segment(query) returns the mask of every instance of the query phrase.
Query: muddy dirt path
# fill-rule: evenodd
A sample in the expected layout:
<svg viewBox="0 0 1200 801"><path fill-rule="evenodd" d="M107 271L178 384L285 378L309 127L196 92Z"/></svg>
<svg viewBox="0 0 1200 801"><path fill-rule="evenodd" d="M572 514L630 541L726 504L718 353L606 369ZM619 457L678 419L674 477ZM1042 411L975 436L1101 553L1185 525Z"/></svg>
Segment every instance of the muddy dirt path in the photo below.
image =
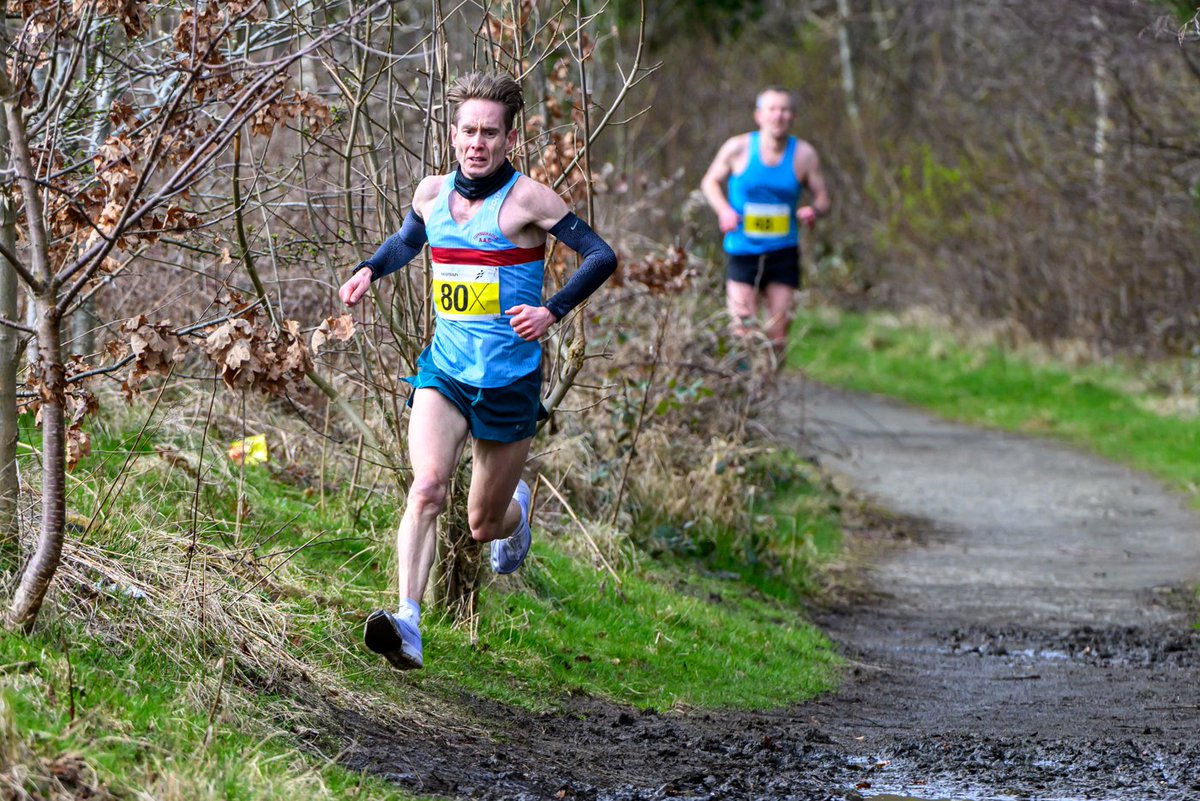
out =
<svg viewBox="0 0 1200 801"><path fill-rule="evenodd" d="M1136 472L1050 442L950 424L887 401L795 383L780 410L780 432L785 441L806 442L825 468L841 475L871 501L907 519L900 526L915 539L911 546L894 548L872 565L867 581L873 601L826 618L827 629L864 663L857 682L811 709L830 731L855 737L884 762L871 784L926 797L1028 796L1050 798L1200 798L1200 692L1197 688L1200 640L1191 630L1187 587L1200 579L1200 524L1182 499ZM846 706L855 705L865 720L855 723Z"/></svg>
<svg viewBox="0 0 1200 801"><path fill-rule="evenodd" d="M1183 500L1130 470L1048 442L957 426L879 399L827 390L792 379L784 382L771 426L782 443L808 452L894 520L873 550L850 599L816 616L856 666L840 694L778 713L645 714L585 699L572 699L562 713L531 716L470 698L442 711L444 725L415 728L339 710L332 725L344 764L388 777L417 792L446 797L505 799L846 799L883 794L925 799L1200 799L1200 636L1191 631L1187 585L1200 579L1200 525Z"/></svg>

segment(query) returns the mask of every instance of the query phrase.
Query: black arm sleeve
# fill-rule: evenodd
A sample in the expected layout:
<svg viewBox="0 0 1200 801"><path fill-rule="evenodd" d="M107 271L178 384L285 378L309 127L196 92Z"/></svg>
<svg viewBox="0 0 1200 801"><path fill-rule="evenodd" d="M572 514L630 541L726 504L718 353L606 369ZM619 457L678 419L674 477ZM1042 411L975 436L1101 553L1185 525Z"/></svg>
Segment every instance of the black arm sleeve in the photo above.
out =
<svg viewBox="0 0 1200 801"><path fill-rule="evenodd" d="M584 257L583 261L564 287L551 298L545 305L559 320L596 291L615 271L618 263L616 255L607 243L573 212L569 213L548 232Z"/></svg>
<svg viewBox="0 0 1200 801"><path fill-rule="evenodd" d="M404 267L419 253L427 241L425 223L422 217L410 208L399 231L392 235L382 244L371 258L359 263L355 272L365 266L370 268L372 281L379 279Z"/></svg>

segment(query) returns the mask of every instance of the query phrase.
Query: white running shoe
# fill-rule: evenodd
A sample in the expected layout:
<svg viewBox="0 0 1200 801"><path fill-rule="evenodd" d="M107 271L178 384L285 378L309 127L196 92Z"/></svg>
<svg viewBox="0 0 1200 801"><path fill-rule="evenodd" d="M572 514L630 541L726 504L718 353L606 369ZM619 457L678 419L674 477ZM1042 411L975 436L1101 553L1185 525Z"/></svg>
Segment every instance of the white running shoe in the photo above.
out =
<svg viewBox="0 0 1200 801"><path fill-rule="evenodd" d="M531 546L531 532L529 521L530 487L521 479L513 496L521 510L521 520L513 534L504 539L495 540L490 543L490 560L492 568L496 573L507 574L514 572L520 567L528 554Z"/></svg>
<svg viewBox="0 0 1200 801"><path fill-rule="evenodd" d="M377 610L366 618L364 630L364 641L368 649L383 656L396 668L402 670L418 669L423 667L421 635L417 627L410 621L384 610Z"/></svg>

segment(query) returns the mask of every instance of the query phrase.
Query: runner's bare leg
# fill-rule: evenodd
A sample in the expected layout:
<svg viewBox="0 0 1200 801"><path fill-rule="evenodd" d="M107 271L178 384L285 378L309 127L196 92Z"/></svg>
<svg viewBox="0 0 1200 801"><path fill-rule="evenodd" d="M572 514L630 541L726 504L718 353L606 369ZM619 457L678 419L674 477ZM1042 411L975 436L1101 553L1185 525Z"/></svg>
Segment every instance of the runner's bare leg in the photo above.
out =
<svg viewBox="0 0 1200 801"><path fill-rule="evenodd" d="M416 390L410 415L408 434L409 451L413 474L404 512L397 535L398 581L401 605L408 598L421 603L436 552L436 520L447 504L450 483L462 453L468 432L468 424L456 407L436 390L425 388Z"/></svg>
<svg viewBox="0 0 1200 801"><path fill-rule="evenodd" d="M485 542L509 537L520 523L520 508L513 497L530 449L532 438L527 438L516 442L508 443L476 439L473 444L472 477L468 500L468 519L472 536L476 541Z"/></svg>
<svg viewBox="0 0 1200 801"><path fill-rule="evenodd" d="M768 318L766 325L766 333L774 348L778 364L782 366L786 353L788 336L796 305L796 289L786 284L772 283L766 286L766 301Z"/></svg>
<svg viewBox="0 0 1200 801"><path fill-rule="evenodd" d="M745 336L752 332L758 309L758 292L753 285L727 279L726 283L728 312L731 318L731 331L736 336Z"/></svg>

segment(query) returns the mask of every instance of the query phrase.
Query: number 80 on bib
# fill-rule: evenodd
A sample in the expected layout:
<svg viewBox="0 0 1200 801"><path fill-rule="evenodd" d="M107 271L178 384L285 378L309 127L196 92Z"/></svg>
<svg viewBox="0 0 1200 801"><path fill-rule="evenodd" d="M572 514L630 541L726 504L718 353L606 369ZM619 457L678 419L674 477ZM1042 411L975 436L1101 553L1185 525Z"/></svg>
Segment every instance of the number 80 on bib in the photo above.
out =
<svg viewBox="0 0 1200 801"><path fill-rule="evenodd" d="M433 278L432 289L434 306L438 316L453 319L481 319L500 317L499 284L499 267L492 265L459 265L435 263L433 265Z"/></svg>

